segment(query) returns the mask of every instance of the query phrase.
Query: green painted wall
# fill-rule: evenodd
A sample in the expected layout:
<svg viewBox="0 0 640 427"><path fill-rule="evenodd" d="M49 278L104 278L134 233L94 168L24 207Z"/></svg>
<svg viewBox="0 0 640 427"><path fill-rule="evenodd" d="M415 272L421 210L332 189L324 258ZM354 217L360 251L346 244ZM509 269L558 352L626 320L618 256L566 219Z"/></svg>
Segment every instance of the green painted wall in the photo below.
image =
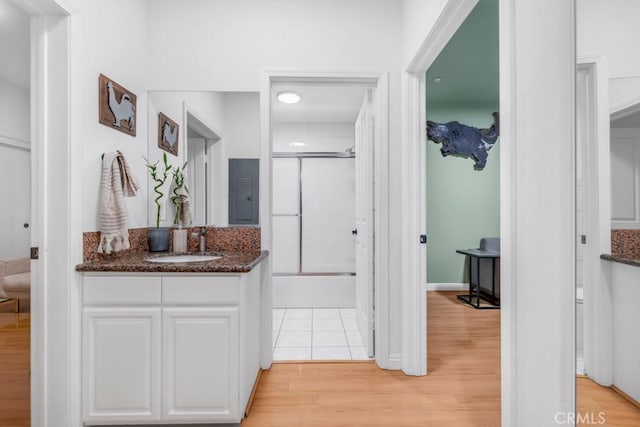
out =
<svg viewBox="0 0 640 427"><path fill-rule="evenodd" d="M427 281L431 283L467 283L465 256L455 253L456 249L476 248L481 237L499 237L500 226L499 205L499 177L500 139L489 152L486 168L479 172L473 169L474 160L449 156L444 158L439 152L441 145L427 140ZM496 105L464 109L433 106L427 103L427 119L440 123L455 121L480 128L488 128L493 120L490 113L499 110Z"/></svg>

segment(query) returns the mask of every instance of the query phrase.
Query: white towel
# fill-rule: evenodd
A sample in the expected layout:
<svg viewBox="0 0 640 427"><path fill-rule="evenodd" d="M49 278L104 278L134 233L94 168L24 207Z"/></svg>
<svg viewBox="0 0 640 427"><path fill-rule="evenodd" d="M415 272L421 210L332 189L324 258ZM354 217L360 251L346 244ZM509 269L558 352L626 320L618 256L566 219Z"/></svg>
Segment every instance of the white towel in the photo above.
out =
<svg viewBox="0 0 640 427"><path fill-rule="evenodd" d="M190 205L190 192L185 182L182 187L176 189L177 186L175 180L172 180L169 193L168 202L172 204L175 209L176 205L180 207L180 214L178 220L181 225L190 225L192 221L192 217Z"/></svg>
<svg viewBox="0 0 640 427"><path fill-rule="evenodd" d="M139 187L137 181L132 175L124 156L121 151L109 153L105 153L103 157L99 210L99 218L101 238L96 252L109 254L129 248L126 205L123 197L131 197L136 195Z"/></svg>

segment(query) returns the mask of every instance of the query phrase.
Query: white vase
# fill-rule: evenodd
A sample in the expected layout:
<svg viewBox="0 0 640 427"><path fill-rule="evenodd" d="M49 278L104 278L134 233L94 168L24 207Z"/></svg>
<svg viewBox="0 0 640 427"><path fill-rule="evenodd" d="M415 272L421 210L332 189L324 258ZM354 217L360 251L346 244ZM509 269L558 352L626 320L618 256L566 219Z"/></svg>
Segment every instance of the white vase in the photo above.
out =
<svg viewBox="0 0 640 427"><path fill-rule="evenodd" d="M173 230L173 244L172 251L178 253L183 253L187 252L187 230L183 229Z"/></svg>

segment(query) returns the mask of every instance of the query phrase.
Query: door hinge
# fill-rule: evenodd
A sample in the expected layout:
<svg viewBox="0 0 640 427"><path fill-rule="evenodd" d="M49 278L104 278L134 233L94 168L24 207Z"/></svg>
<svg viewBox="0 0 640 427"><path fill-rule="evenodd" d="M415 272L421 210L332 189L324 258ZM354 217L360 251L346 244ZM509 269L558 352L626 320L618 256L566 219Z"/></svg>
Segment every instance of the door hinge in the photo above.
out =
<svg viewBox="0 0 640 427"><path fill-rule="evenodd" d="M581 235L581 242L582 244L586 244L587 243L587 239L586 235Z"/></svg>
<svg viewBox="0 0 640 427"><path fill-rule="evenodd" d="M427 235L423 235L425 234L421 235L420 236L420 243L422 244L426 244L427 242Z"/></svg>
<svg viewBox="0 0 640 427"><path fill-rule="evenodd" d="M33 260L38 260L39 258L39 248L37 247L31 247L30 250L30 259Z"/></svg>

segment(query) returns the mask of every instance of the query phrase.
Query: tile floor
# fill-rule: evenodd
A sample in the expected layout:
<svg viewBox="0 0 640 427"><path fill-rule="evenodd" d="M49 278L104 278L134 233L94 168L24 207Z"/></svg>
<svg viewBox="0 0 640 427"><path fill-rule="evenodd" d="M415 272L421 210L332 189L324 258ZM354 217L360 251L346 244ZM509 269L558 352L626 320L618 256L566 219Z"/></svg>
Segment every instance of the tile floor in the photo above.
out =
<svg viewBox="0 0 640 427"><path fill-rule="evenodd" d="M274 361L295 360L369 360L366 353L355 319L355 309L273 309L273 333Z"/></svg>

